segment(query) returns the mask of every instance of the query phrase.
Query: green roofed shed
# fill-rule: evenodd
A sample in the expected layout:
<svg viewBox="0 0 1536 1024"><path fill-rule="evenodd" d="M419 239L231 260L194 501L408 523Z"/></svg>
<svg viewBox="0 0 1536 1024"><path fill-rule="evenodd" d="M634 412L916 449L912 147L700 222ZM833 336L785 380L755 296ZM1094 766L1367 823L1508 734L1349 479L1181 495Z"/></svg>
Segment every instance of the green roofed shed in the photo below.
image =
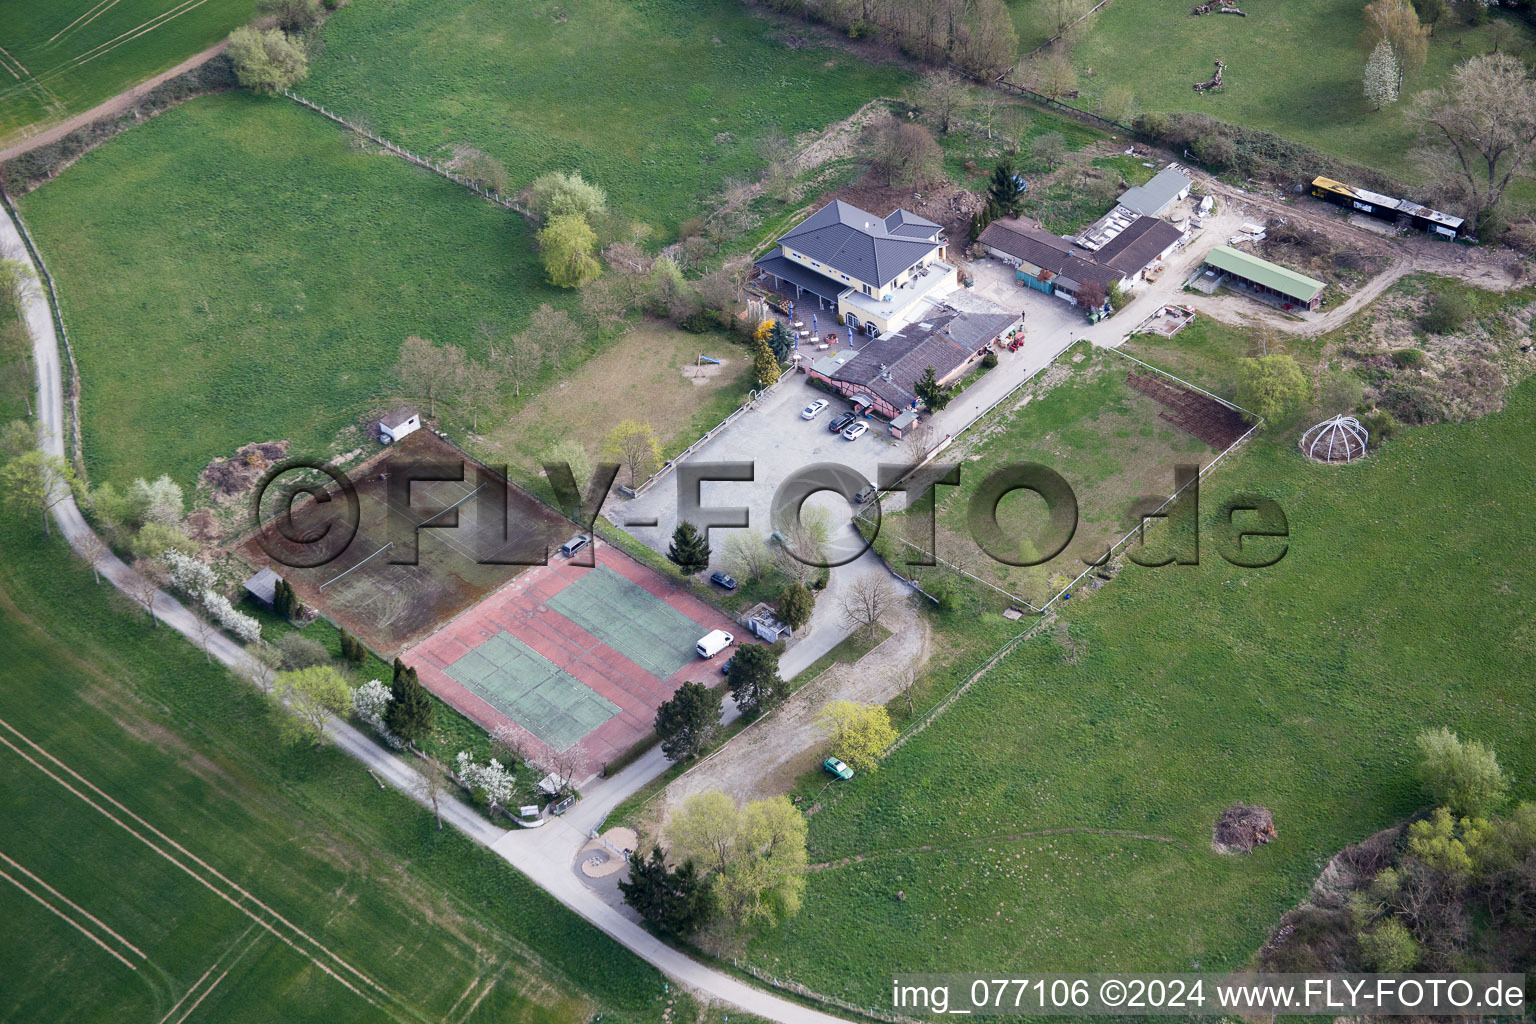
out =
<svg viewBox="0 0 1536 1024"><path fill-rule="evenodd" d="M1309 309L1316 308L1325 287L1324 283L1248 253L1223 245L1212 250L1205 259L1206 266L1225 273L1239 282L1262 293L1276 296Z"/></svg>

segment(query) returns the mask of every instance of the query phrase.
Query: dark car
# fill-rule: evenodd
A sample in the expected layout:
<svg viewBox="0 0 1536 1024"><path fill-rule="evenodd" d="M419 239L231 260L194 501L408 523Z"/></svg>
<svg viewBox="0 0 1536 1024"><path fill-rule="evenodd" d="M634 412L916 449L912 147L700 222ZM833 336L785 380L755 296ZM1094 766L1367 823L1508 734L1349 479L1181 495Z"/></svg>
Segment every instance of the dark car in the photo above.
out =
<svg viewBox="0 0 1536 1024"><path fill-rule="evenodd" d="M713 571L709 577L710 581L728 591L733 590L737 588L737 582L733 577L722 571Z"/></svg>
<svg viewBox="0 0 1536 1024"><path fill-rule="evenodd" d="M722 674L729 674L730 671L733 664L734 659L730 659L722 665L720 670Z"/></svg>
<svg viewBox="0 0 1536 1024"><path fill-rule="evenodd" d="M838 433L853 423L857 421L858 417L853 411L845 412L834 419L830 422L829 427L830 432Z"/></svg>

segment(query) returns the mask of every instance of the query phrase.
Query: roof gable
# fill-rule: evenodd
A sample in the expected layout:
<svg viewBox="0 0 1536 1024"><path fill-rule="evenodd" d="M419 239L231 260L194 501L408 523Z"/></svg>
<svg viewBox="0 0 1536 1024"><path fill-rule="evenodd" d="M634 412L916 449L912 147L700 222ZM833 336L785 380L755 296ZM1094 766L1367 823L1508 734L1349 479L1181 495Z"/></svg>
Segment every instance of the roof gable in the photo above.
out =
<svg viewBox="0 0 1536 1024"><path fill-rule="evenodd" d="M833 200L781 237L779 243L850 277L883 287L934 251L938 243L928 238L899 237L887 228L890 218L882 219L839 200ZM913 221L902 221L903 229L922 229L921 218L906 214ZM934 224L927 234L939 230ZM892 217L906 212L898 210Z"/></svg>

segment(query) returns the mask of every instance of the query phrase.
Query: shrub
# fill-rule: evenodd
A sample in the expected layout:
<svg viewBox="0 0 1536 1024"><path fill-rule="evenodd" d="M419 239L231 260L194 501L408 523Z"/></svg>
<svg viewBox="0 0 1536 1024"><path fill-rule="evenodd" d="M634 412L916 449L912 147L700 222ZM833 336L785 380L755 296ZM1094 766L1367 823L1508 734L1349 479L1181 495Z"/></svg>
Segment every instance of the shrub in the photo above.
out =
<svg viewBox="0 0 1536 1024"><path fill-rule="evenodd" d="M324 646L317 641L297 633L288 633L276 642L281 666L285 671L294 671L326 664L329 660L329 655Z"/></svg>
<svg viewBox="0 0 1536 1024"><path fill-rule="evenodd" d="M989 370L996 367L999 361L996 351L988 350L981 360L982 367Z"/></svg>
<svg viewBox="0 0 1536 1024"><path fill-rule="evenodd" d="M1373 970L1383 973L1404 973L1410 971L1418 961L1419 951L1417 942L1401 922L1394 918L1383 921L1359 936L1360 945L1366 962Z"/></svg>
<svg viewBox="0 0 1536 1024"><path fill-rule="evenodd" d="M261 31L245 26L230 34L227 52L232 61L236 77L241 85L258 93L275 94L307 76L307 57L301 47L278 28Z"/></svg>
<svg viewBox="0 0 1536 1024"><path fill-rule="evenodd" d="M691 333L701 334L713 331L718 325L718 319L715 313L708 310L701 309L693 312L682 318L679 322L680 328Z"/></svg>
<svg viewBox="0 0 1536 1024"><path fill-rule="evenodd" d="M1487 816L1503 799L1506 785L1502 771L1491 748L1476 740L1463 741L1446 727L1422 733L1415 739L1421 758L1419 772L1424 789L1436 802L1458 816Z"/></svg>
<svg viewBox="0 0 1536 1024"><path fill-rule="evenodd" d="M1423 328L1430 333L1438 335L1449 334L1461 329L1465 324L1470 314L1470 308L1466 299L1458 292L1439 292L1433 297L1427 310L1421 321Z"/></svg>
<svg viewBox="0 0 1536 1024"><path fill-rule="evenodd" d="M1414 348L1397 349L1391 353L1391 358L1396 365L1401 368L1416 368L1422 366L1425 361L1424 351Z"/></svg>

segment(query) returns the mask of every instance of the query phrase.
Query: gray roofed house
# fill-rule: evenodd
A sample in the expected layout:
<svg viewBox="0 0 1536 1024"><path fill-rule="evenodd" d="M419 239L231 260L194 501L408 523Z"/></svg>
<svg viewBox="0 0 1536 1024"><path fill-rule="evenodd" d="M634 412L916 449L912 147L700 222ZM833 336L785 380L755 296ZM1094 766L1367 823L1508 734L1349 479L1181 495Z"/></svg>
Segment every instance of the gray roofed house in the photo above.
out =
<svg viewBox="0 0 1536 1024"><path fill-rule="evenodd" d="M1174 247L1184 235L1181 231L1168 222L1151 217L1142 216L1138 218L1095 253L1094 257L1098 262L1114 268L1125 276L1134 276Z"/></svg>
<svg viewBox="0 0 1536 1024"><path fill-rule="evenodd" d="M938 226L932 226L926 238L892 234L887 227L887 221L841 201L834 200L813 214L779 239L780 246L875 288L883 288L930 254L938 243L933 236ZM913 225L904 222L898 226L906 230Z"/></svg>
<svg viewBox="0 0 1536 1024"><path fill-rule="evenodd" d="M1192 184L1191 179L1171 166L1159 172L1147 184L1130 188L1120 197L1119 204L1142 216L1153 217L1159 216L1174 202L1187 195Z"/></svg>
<svg viewBox="0 0 1536 1024"><path fill-rule="evenodd" d="M1094 281L1107 288L1110 283L1119 281L1125 276L1114 268L1096 262L1086 250L1077 250L1071 242L1047 231L1039 225L1021 218L1001 218L990 223L980 236L979 241L995 254L1000 253L1022 262L1032 278L1045 282L1051 282L1069 294L1074 294L1078 286Z"/></svg>

